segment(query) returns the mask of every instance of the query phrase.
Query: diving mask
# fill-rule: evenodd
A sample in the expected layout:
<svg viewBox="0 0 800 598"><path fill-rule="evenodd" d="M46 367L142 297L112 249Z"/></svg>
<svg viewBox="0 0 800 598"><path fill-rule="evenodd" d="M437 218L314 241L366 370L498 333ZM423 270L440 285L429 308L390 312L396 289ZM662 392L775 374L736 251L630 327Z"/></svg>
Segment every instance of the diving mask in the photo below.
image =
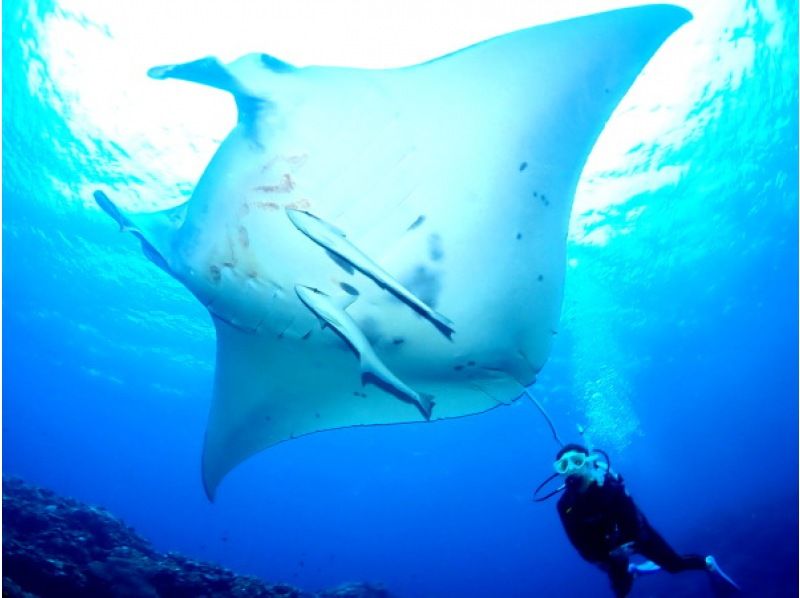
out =
<svg viewBox="0 0 800 598"><path fill-rule="evenodd" d="M585 467L587 463L592 464L597 460L598 455L587 455L586 453L578 451L568 451L557 460L555 461L554 466L555 470L558 474L567 476L572 474L577 473Z"/></svg>
<svg viewBox="0 0 800 598"><path fill-rule="evenodd" d="M595 483L599 486L603 486L605 479L605 474L611 472L609 456L600 449L592 449L589 453L579 450L568 450L553 463L555 471L534 490L534 502L542 502L561 492L570 484L582 480ZM557 488L541 496L538 494L551 482L560 476L568 478Z"/></svg>

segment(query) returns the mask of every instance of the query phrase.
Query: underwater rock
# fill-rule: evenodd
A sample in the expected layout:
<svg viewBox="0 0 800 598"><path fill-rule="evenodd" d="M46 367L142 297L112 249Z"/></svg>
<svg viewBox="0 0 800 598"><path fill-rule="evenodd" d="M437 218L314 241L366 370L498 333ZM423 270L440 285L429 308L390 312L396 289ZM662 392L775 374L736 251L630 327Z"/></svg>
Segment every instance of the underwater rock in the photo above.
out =
<svg viewBox="0 0 800 598"><path fill-rule="evenodd" d="M392 594L380 586L376 585L360 583L348 583L331 590L325 590L317 594L317 598L392 598Z"/></svg>
<svg viewBox="0 0 800 598"><path fill-rule="evenodd" d="M31 485L17 478L3 476L3 598L10 598L168 598L197 598L223 596L255 598L391 598L390 593L379 586L356 583L317 593L309 593L285 584L269 584L255 577L242 576L217 565L196 561L176 553L160 554L132 529L104 509L59 496L49 490Z"/></svg>

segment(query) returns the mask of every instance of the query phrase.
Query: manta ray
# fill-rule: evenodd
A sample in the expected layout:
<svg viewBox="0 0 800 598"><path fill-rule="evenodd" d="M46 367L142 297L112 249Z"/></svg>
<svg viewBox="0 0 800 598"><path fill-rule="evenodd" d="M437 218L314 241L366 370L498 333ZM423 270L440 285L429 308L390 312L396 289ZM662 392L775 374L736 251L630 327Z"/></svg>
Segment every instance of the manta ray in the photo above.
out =
<svg viewBox="0 0 800 598"><path fill-rule="evenodd" d="M324 430L353 426L430 421L478 413L515 401L543 368L557 330L565 273L566 236L573 197L582 168L605 123L638 74L667 37L690 18L689 12L675 6L655 5L612 11L512 32L418 65L388 69L297 67L267 54L249 54L227 65L213 58L150 69L151 78L187 80L230 92L238 110L238 122L212 158L186 204L152 214L122 211L102 190L94 193L100 207L140 241L145 256L181 283L208 309L217 333L216 368L202 459L202 479L210 501L224 476L245 459L281 441Z"/></svg>

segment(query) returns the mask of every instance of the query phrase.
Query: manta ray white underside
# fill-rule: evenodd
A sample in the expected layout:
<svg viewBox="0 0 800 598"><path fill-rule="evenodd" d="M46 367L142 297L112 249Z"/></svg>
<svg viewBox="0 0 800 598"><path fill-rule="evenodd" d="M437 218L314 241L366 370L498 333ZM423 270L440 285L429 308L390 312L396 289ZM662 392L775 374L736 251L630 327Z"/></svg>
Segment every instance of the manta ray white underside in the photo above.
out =
<svg viewBox="0 0 800 598"><path fill-rule="evenodd" d="M691 17L683 8L661 5L620 10L517 31L416 66L387 70L317 67L296 68L268 55L250 54L226 66L213 58L151 69L149 76L193 81L231 92L238 106L239 120L208 166L187 204L160 213L124 213L101 191L94 193L98 204L122 226L140 239L145 255L188 288L208 308L217 331L217 359L213 400L203 452L203 481L210 499L224 475L246 458L278 442L317 431L348 426L433 420L481 412L516 399L545 363L558 322L564 277L566 236L573 195L585 161L606 120L647 61L668 36Z"/></svg>

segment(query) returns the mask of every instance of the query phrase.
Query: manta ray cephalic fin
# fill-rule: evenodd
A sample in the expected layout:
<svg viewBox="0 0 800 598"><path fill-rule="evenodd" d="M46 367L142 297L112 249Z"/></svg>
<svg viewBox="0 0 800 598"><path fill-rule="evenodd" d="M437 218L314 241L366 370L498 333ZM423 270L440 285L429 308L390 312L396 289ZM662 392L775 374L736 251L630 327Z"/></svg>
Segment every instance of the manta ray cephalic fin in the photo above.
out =
<svg viewBox="0 0 800 598"><path fill-rule="evenodd" d="M297 284L295 290L298 297L307 308L326 325L330 326L348 345L360 359L363 382L370 381L404 401L413 403L426 419L430 419L434 401L430 396L418 393L409 387L390 371L377 355L366 337L356 323L346 312L335 305L325 293L317 289Z"/></svg>
<svg viewBox="0 0 800 598"><path fill-rule="evenodd" d="M253 93L233 74L229 68L214 57L208 57L183 64L158 66L150 68L147 73L153 79L161 80L170 78L199 83L227 91L237 96L249 96Z"/></svg>
<svg viewBox="0 0 800 598"><path fill-rule="evenodd" d="M430 307L405 287L349 241L342 231L309 212L287 208L286 213L293 225L301 232L315 243L324 248L329 255L335 255L371 279L382 288L387 290L433 324L444 335L450 340L454 332L453 323L447 318Z"/></svg>
<svg viewBox="0 0 800 598"><path fill-rule="evenodd" d="M159 80L170 79L182 80L202 84L231 93L235 98L239 112L239 122L244 125L252 140L260 144L265 129L259 121L259 113L265 108L274 108L274 104L291 85L286 76L299 70L292 65L266 54L249 54L228 65L224 64L214 57L208 57L186 63L151 67L147 73L151 78ZM262 77L265 73L269 74L267 85L253 85L253 81Z"/></svg>
<svg viewBox="0 0 800 598"><path fill-rule="evenodd" d="M167 273L176 276L169 264L170 247L174 233L180 228L186 216L188 202L169 209L150 213L131 214L119 208L103 191L97 190L93 195L96 202L101 209L115 220L123 232L129 232L139 239L145 256Z"/></svg>

